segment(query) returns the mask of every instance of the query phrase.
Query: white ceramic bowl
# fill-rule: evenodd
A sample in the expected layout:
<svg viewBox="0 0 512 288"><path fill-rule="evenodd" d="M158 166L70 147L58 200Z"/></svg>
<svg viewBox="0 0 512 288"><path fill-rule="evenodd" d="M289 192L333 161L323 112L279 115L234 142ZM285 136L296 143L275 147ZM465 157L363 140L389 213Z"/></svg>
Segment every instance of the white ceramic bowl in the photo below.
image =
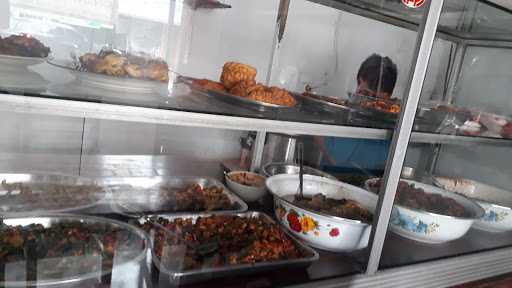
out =
<svg viewBox="0 0 512 288"><path fill-rule="evenodd" d="M274 201L276 217L285 228L311 246L321 249L338 252L350 251L365 248L368 244L371 229L371 225L360 221L331 216L321 213L299 208L290 201L297 191L299 184L299 176L282 174L268 178L266 183L269 190L274 196ZM320 193L332 199L350 199L358 202L373 214L375 210L378 198L376 195L357 187L323 177L308 175L304 175L304 196L310 197Z"/></svg>
<svg viewBox="0 0 512 288"><path fill-rule="evenodd" d="M426 193L433 194L439 194L445 197L453 199L463 206L469 215L466 217L457 217L444 215L411 208L396 204L393 207L390 223L390 230L406 238L425 243L434 244L443 243L455 240L465 235L472 225L474 221L480 218L484 215L484 211L481 207L471 200L461 195L438 188L437 187L414 181L401 179L410 184L414 184L416 188L422 188ZM371 184L379 179L370 179L365 182L365 186L369 191Z"/></svg>
<svg viewBox="0 0 512 288"><path fill-rule="evenodd" d="M478 229L490 232L503 232L512 230L512 193L492 186L467 179L460 179L441 177L433 177L435 185L447 190L462 194L475 200L485 211L485 215L474 223L474 227Z"/></svg>
<svg viewBox="0 0 512 288"><path fill-rule="evenodd" d="M257 201L266 195L267 191L265 185L265 177L255 173L244 171L232 171L225 176L226 180L227 186L241 198L247 202L252 202ZM243 185L234 181L230 179L230 176L240 174L243 173L257 177L261 177L263 180L263 185L258 187L254 186Z"/></svg>

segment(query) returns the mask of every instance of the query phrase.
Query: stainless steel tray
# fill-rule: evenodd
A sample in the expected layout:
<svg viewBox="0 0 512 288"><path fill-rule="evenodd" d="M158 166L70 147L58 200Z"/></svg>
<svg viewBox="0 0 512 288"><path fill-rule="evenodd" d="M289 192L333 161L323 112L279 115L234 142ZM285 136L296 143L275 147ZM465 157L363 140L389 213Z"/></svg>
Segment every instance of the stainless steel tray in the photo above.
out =
<svg viewBox="0 0 512 288"><path fill-rule="evenodd" d="M306 268L319 258L319 254L314 250L306 246L297 240L289 233L285 229L281 230L286 233L292 240L298 249L301 249L307 256L301 259L274 261L276 262L267 262L251 264L244 264L211 268L211 267L194 270L184 271L172 271L164 267L154 253L152 250L153 268L159 272L158 279L159 285L177 285L188 284L203 281L210 279L243 274L249 274L281 268ZM193 219L194 222L198 217L205 217L213 215L230 215L248 218L253 217L261 217L270 223L277 225L282 229L272 218L265 214L260 212L248 212L244 213L212 213L204 215L192 214L179 216L161 215L152 215L138 219L139 225L148 222L150 217L161 217L172 221L173 220L179 218Z"/></svg>
<svg viewBox="0 0 512 288"><path fill-rule="evenodd" d="M0 287L91 287L98 284L101 278L110 277L109 281L114 286L118 283L126 283L133 281L140 284L143 278L148 278L146 263L150 242L147 234L140 229L128 224L117 221L99 217L59 214L48 214L43 216L14 218L3 218L2 222L9 226L28 226L32 224L39 224L47 228L57 224L70 223L101 225L102 229L120 229L131 233L132 240L138 242L128 243L115 243L114 259L108 259L96 254L67 257L55 257L41 259L37 259L37 280L30 279L19 281L15 277L29 278L26 274L29 261L25 261L4 263L5 267L5 278L0 277ZM51 277L44 274L45 266L51 273ZM103 263L110 260L114 262L105 267ZM91 265L84 268L85 263L91 263Z"/></svg>
<svg viewBox="0 0 512 288"><path fill-rule="evenodd" d="M338 104L324 100L320 98L316 98L313 96L308 96L298 93L291 93L295 98L302 102L301 106L305 109L316 111L320 111L331 112L335 113L338 112L348 112L352 109L346 105ZM324 95L320 97L325 97Z"/></svg>
<svg viewBox="0 0 512 288"><path fill-rule="evenodd" d="M177 81L187 85L193 90L203 94L220 100L224 102L245 108L262 112L270 111L289 110L298 108L298 105L292 106L293 107L268 103L245 98L230 94L231 93L217 91L213 90L203 89L192 84L192 81L196 80L195 78L183 76L179 76ZM289 94L295 98L295 94L291 93Z"/></svg>
<svg viewBox="0 0 512 288"><path fill-rule="evenodd" d="M5 181L7 185L0 185L0 215L8 217L35 215L43 213L67 213L71 212L76 213L81 212L85 212L101 202L107 197L108 191L104 184L102 179L59 175L18 174L0 174L0 182ZM26 186L30 186L33 193L43 195L49 190L53 191L58 187L51 187L40 190L41 185L48 186L53 184L62 185L92 185L99 186L102 191L91 194L91 198L78 203L74 201L72 196L70 199L61 199L62 203L44 203L45 197L42 198L43 204L39 201L30 201L26 196L22 195L20 190L16 188L9 192L6 186L15 183L21 183Z"/></svg>
<svg viewBox="0 0 512 288"><path fill-rule="evenodd" d="M221 210L229 212L245 212L248 208L247 204L235 194L230 191L220 182L211 178L185 177L168 177L162 176L160 177L146 177L109 179L109 181L112 198L111 205L113 211L120 214L130 216L134 215L164 213L171 213L176 214L191 213L192 211L173 211L170 206L169 199L162 199L162 194L159 188L164 185L172 188L181 189L193 184L199 184L202 188L214 186L221 187L224 193L235 207L229 210ZM209 211L193 211L197 213Z"/></svg>

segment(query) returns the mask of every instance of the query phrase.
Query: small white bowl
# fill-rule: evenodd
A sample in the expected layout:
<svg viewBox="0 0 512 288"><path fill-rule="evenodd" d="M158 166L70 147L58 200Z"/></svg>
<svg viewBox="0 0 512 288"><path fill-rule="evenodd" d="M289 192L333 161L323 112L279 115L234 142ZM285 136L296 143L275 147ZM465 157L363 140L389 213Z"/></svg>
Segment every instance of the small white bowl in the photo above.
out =
<svg viewBox="0 0 512 288"><path fill-rule="evenodd" d="M266 195L267 191L265 185L265 177L261 175L255 173L244 171L234 171L227 174L225 178L226 178L226 182L228 187L246 202L253 202L257 201ZM262 186L250 186L241 184L230 179L230 177L239 174L243 174L255 177L261 177L262 181Z"/></svg>
<svg viewBox="0 0 512 288"><path fill-rule="evenodd" d="M414 181L402 179L402 181L412 184L417 188L422 188L427 194L438 194L444 197L450 198L462 205L469 215L468 217L456 217L434 213L418 209L410 208L397 204L393 206L390 222L390 229L395 233L406 238L425 243L434 244L439 244L455 240L465 235L475 221L484 215L484 211L481 207L471 200L461 195L438 188L437 187ZM366 180L365 187L370 191L371 184L378 180L378 178Z"/></svg>
<svg viewBox="0 0 512 288"><path fill-rule="evenodd" d="M459 193L467 197L474 199L485 211L485 215L474 223L474 227L478 229L490 232L504 232L512 230L512 193L492 186L467 179L462 179L442 177L434 177L434 184L440 187L453 192Z"/></svg>
<svg viewBox="0 0 512 288"><path fill-rule="evenodd" d="M337 217L301 208L293 204L290 198L296 194L299 184L299 175L281 174L268 178L266 183L269 190L274 196L275 213L278 220L286 229L309 245L321 249L336 252L346 252L361 249L367 247L372 225L360 221ZM320 193L332 199L348 199L356 201L363 207L367 209L373 214L375 210L378 198L376 195L357 187L323 177L308 175L304 175L304 188L303 192L305 197L311 197Z"/></svg>

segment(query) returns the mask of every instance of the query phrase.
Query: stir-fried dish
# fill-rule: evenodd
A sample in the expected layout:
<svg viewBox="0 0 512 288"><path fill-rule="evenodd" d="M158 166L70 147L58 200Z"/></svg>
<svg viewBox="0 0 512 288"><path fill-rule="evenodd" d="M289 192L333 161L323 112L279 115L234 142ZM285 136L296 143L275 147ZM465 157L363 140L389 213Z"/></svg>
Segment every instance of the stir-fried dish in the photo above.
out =
<svg viewBox="0 0 512 288"><path fill-rule="evenodd" d="M195 221L189 218L179 218L172 220L161 218L154 218L142 225L143 229L154 236L154 252L164 268L174 271L182 271L232 265L295 259L304 257L303 252L300 248L296 246L289 236L282 231L277 224L271 223L260 217L246 217L226 215L216 215L205 217L199 217Z"/></svg>
<svg viewBox="0 0 512 288"><path fill-rule="evenodd" d="M119 254L130 255L144 248L143 240L130 231L118 229L112 226L101 224L89 224L77 221L53 224L49 228L37 223L26 226L11 226L0 223L0 267L9 264L23 262L27 263L20 271L19 275L10 275L9 278L18 281L42 279L58 279L69 273L79 274L112 270L114 255L121 256ZM5 273L4 269L0 269L0 274Z"/></svg>
<svg viewBox="0 0 512 288"><path fill-rule="evenodd" d="M25 57L44 58L48 57L50 52L50 48L46 47L42 42L35 38L31 36L27 35L12 35L5 38L0 37L0 54L5 55Z"/></svg>

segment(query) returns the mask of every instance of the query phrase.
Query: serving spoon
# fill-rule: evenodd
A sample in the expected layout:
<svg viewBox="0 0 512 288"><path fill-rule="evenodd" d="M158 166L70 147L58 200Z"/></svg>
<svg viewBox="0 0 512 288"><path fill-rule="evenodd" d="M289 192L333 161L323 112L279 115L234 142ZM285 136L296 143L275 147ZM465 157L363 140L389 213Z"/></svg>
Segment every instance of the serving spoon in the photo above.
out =
<svg viewBox="0 0 512 288"><path fill-rule="evenodd" d="M298 190L295 197L298 201L302 200L304 198L303 191L303 179L304 175L303 158L303 143L299 141L297 148L297 153L299 168L299 185Z"/></svg>

